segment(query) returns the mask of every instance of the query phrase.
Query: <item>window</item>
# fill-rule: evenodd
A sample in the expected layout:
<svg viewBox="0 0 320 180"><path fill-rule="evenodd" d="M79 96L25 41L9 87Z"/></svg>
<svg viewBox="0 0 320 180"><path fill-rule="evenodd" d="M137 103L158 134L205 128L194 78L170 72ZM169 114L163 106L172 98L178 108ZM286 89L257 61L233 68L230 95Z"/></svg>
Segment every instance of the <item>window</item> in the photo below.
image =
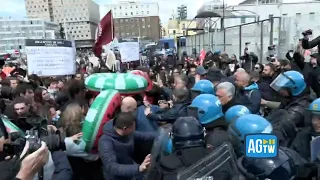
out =
<svg viewBox="0 0 320 180"><path fill-rule="evenodd" d="M149 14L149 11L147 11L147 14Z"/></svg>
<svg viewBox="0 0 320 180"><path fill-rule="evenodd" d="M296 13L296 17L299 18L301 17L301 13Z"/></svg>
<svg viewBox="0 0 320 180"><path fill-rule="evenodd" d="M120 11L122 8L120 5L119 7Z"/></svg>
<svg viewBox="0 0 320 180"><path fill-rule="evenodd" d="M286 13L284 14L281 15L283 16L287 16L289 14Z"/></svg>
<svg viewBox="0 0 320 180"><path fill-rule="evenodd" d="M149 28L152 26L148 25L148 29Z"/></svg>
<svg viewBox="0 0 320 180"><path fill-rule="evenodd" d="M131 12L131 15L133 15L133 12Z"/></svg>
<svg viewBox="0 0 320 180"><path fill-rule="evenodd" d="M141 11L142 15L144 14L144 11Z"/></svg>
<svg viewBox="0 0 320 180"><path fill-rule="evenodd" d="M144 22L145 20L146 19L142 18L141 21Z"/></svg>
<svg viewBox="0 0 320 180"><path fill-rule="evenodd" d="M125 19L125 22L128 22L128 19Z"/></svg>
<svg viewBox="0 0 320 180"><path fill-rule="evenodd" d="M314 12L310 12L309 15L309 19L311 20L315 20L315 13Z"/></svg>
<svg viewBox="0 0 320 180"><path fill-rule="evenodd" d="M176 34L176 30L173 30L173 34Z"/></svg>
<svg viewBox="0 0 320 180"><path fill-rule="evenodd" d="M243 18L241 18L241 23L246 23L246 18L241 17Z"/></svg>
<svg viewBox="0 0 320 180"><path fill-rule="evenodd" d="M127 16L127 13L124 14Z"/></svg>
<svg viewBox="0 0 320 180"><path fill-rule="evenodd" d="M142 28L144 29L145 27L143 24Z"/></svg>

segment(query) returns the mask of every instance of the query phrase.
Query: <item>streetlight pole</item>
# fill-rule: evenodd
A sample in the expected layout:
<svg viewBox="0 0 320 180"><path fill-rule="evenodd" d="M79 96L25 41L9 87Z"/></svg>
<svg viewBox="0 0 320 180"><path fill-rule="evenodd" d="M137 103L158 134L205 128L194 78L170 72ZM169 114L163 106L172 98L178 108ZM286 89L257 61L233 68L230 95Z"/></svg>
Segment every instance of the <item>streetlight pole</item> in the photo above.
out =
<svg viewBox="0 0 320 180"><path fill-rule="evenodd" d="M63 16L63 23L64 29L65 39L68 40L67 30L66 19L65 13L64 0L61 0L61 6L62 4L61 8L62 7L63 14L62 12Z"/></svg>
<svg viewBox="0 0 320 180"><path fill-rule="evenodd" d="M223 30L223 34L224 46L224 51L226 51L226 33L224 27L225 13L225 0L223 0L223 13L221 21L221 29Z"/></svg>

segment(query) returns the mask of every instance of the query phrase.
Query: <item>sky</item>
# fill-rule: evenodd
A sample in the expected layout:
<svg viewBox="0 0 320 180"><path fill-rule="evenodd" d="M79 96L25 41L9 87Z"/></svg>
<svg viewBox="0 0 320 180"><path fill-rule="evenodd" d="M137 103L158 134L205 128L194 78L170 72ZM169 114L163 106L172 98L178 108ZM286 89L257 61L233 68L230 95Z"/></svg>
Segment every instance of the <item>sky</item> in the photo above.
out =
<svg viewBox="0 0 320 180"><path fill-rule="evenodd" d="M161 22L166 22L171 16L178 6L183 4L188 6L188 18L193 18L196 14L197 10L200 8L203 3L208 2L210 2L207 0L153 0L154 2L158 2L159 4L160 16ZM26 16L25 4L25 0L0 0L0 5L1 3L2 8L0 8L0 17L9 17L17 19L22 18ZM118 2L120 0L93 0L101 6L105 4ZM239 3L244 0L225 0L229 6L230 5L234 5ZM141 0L142 2L146 0ZM147 1L150 2L150 0Z"/></svg>

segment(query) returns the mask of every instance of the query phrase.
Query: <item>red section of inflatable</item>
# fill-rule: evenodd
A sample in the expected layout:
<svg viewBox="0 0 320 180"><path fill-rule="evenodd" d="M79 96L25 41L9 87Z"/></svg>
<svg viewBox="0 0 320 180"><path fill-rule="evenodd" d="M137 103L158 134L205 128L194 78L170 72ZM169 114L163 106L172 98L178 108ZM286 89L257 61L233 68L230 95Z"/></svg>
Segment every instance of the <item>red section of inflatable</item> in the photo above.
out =
<svg viewBox="0 0 320 180"><path fill-rule="evenodd" d="M94 91L90 90L90 94L91 94L95 97L99 95L100 91Z"/></svg>
<svg viewBox="0 0 320 180"><path fill-rule="evenodd" d="M144 77L147 81L148 83L148 87L147 85L146 91L150 91L153 87L153 83L148 74L142 71L138 70L133 70L135 71L131 71L130 73Z"/></svg>
<svg viewBox="0 0 320 180"><path fill-rule="evenodd" d="M102 136L103 132L103 128L104 124L108 122L109 121L114 118L114 114L117 108L119 108L121 105L121 96L118 92L112 99L110 102L110 103L107 108L106 112L104 112L104 115L102 120L97 134L96 139L94 143L92 151L94 152L97 151L98 143L99 138Z"/></svg>

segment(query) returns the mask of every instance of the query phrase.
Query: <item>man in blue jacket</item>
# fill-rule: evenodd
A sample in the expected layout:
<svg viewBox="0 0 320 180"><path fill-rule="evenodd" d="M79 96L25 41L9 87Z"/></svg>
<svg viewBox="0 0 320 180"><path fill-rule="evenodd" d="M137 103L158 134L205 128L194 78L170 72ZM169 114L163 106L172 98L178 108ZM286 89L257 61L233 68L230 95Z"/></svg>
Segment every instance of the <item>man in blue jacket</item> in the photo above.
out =
<svg viewBox="0 0 320 180"><path fill-rule="evenodd" d="M103 130L103 134L99 140L98 150L103 164L103 169L105 180L131 180L137 177L141 176L142 173L146 171L147 167L150 163L150 155L147 155L144 160L140 165L136 163L133 159L134 155L134 143L143 143L151 141L155 138L155 134L143 133L135 131L135 123L136 119L134 115L130 112L121 112L113 121L113 127L105 125Z"/></svg>
<svg viewBox="0 0 320 180"><path fill-rule="evenodd" d="M254 114L258 114L260 109L261 97L261 93L259 90L258 85L254 82L251 81L251 75L246 72L237 72L236 75L235 83L238 89L238 91L237 91L239 99L241 99L240 103L241 102L243 102L247 100L247 98L250 102L251 103L247 105L245 104L241 104L247 107L250 111L250 112Z"/></svg>

